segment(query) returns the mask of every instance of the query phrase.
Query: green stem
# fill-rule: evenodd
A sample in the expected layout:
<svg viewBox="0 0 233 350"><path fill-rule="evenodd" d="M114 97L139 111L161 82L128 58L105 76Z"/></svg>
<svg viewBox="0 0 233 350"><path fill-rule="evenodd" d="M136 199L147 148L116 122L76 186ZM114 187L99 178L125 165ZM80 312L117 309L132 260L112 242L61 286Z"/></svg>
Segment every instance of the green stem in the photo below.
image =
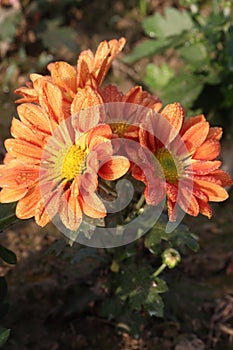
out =
<svg viewBox="0 0 233 350"><path fill-rule="evenodd" d="M166 267L167 265L163 263L153 274L153 277L157 277Z"/></svg>

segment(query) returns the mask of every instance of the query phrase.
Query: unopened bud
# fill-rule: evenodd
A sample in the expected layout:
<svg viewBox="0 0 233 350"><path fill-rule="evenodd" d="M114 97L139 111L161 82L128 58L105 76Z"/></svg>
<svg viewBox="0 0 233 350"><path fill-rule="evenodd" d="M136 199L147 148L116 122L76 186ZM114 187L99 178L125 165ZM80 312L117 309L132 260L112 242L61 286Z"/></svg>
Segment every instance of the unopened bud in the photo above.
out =
<svg viewBox="0 0 233 350"><path fill-rule="evenodd" d="M178 251L172 248L169 248L164 251L162 255L162 260L165 265L169 268L173 268L181 261L181 257Z"/></svg>

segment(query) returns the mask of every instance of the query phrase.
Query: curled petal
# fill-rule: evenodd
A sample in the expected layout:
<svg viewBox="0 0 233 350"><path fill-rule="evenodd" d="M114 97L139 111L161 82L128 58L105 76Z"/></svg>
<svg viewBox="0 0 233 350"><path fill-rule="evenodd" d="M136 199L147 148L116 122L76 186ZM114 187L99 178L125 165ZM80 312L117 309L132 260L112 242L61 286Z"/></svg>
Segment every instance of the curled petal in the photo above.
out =
<svg viewBox="0 0 233 350"><path fill-rule="evenodd" d="M102 166L101 167L98 172L99 176L106 180L112 181L117 179L123 176L128 170L130 166L130 163L128 159L124 157L120 156L114 156Z"/></svg>

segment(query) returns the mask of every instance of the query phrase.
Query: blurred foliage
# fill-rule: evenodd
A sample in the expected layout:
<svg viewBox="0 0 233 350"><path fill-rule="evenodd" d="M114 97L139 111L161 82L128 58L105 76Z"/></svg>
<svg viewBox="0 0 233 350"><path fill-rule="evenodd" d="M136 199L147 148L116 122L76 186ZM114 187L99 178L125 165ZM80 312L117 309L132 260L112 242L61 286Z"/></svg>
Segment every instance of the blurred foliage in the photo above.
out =
<svg viewBox="0 0 233 350"><path fill-rule="evenodd" d="M74 243L71 248L67 239L67 243L62 239L57 241L49 248L48 253L54 253L62 259L69 260L71 264L78 264L85 276L91 273L96 276L93 272L98 269L98 275L101 281L101 292L93 286L98 282L91 278L92 284L91 291L95 293L91 300L98 300L94 312L98 317L105 318L114 324L119 332L127 332L139 339L142 330L150 321L151 317L164 317L164 304L162 296L168 289L166 281L166 274L159 276L166 267L170 268L174 268L179 261L180 257L179 252L186 255L190 250L198 251L198 238L184 225L180 225L173 233L166 233L166 227L167 219L165 215L162 215L159 220L146 236L135 242L122 247L107 249L98 249L84 246ZM179 260L175 257L179 255ZM174 264L174 256L176 261Z"/></svg>
<svg viewBox="0 0 233 350"><path fill-rule="evenodd" d="M171 49L178 62L177 67L173 68L169 63L162 63L159 67L150 62L146 68L145 84L153 91L157 92L159 96L165 104L175 101L181 102L188 111L203 111L209 118L213 118L214 123L220 123L227 127L232 126L233 118L233 39L232 2L224 0L220 1L214 1L208 6L204 7L204 2L193 0L180 1L180 6L185 6L181 9L169 7L165 9L163 15L156 13L145 18L141 23L145 33L149 38L136 46L131 53L125 57L124 62L132 63L143 58L158 55L171 55Z"/></svg>

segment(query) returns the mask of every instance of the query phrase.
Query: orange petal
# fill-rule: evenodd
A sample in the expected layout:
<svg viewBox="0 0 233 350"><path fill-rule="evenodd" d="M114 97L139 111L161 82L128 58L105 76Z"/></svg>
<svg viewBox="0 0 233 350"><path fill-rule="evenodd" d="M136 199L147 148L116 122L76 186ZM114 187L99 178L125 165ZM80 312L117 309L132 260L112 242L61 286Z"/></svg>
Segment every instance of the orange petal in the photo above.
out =
<svg viewBox="0 0 233 350"><path fill-rule="evenodd" d="M38 102L38 94L37 92L34 88L22 87L15 90L15 92L16 94L24 96L16 101L17 103L30 102Z"/></svg>
<svg viewBox="0 0 233 350"><path fill-rule="evenodd" d="M193 117L189 117L185 118L182 128L181 133L182 135L192 126L200 122L206 121L206 120L203 114L199 115Z"/></svg>
<svg viewBox="0 0 233 350"><path fill-rule="evenodd" d="M199 206L197 200L194 196L184 189L182 188L181 187L179 193L178 198L178 202L183 211L187 213L192 216L197 216L199 213Z"/></svg>
<svg viewBox="0 0 233 350"><path fill-rule="evenodd" d="M201 214L206 216L210 219L212 216L212 210L208 203L205 202L199 199L197 199L200 211Z"/></svg>
<svg viewBox="0 0 233 350"><path fill-rule="evenodd" d="M92 193L88 195L90 196L85 196L85 198L81 197L80 195L79 200L79 201L82 211L88 216L94 218L102 218L106 216L106 210L103 203L102 202L96 194Z"/></svg>
<svg viewBox="0 0 233 350"><path fill-rule="evenodd" d="M184 134L182 137L182 139L186 146L190 153L191 152L192 152L202 145L206 138L208 134L209 130L209 123L207 122L200 122L196 124L195 124L188 129Z"/></svg>
<svg viewBox="0 0 233 350"><path fill-rule="evenodd" d="M55 63L50 63L48 66L49 71L50 69L52 79L54 83L60 87L64 88L65 90L73 96L77 91L76 80L76 69L72 66L65 62L53 62Z"/></svg>
<svg viewBox="0 0 233 350"><path fill-rule="evenodd" d="M122 92L120 92L116 86L110 85L108 85L102 90L101 95L102 97L104 102L106 103L111 102L119 102L121 101L123 96Z"/></svg>
<svg viewBox="0 0 233 350"><path fill-rule="evenodd" d="M76 231L79 227L81 223L82 219L82 213L78 200L78 198L76 197L71 189L68 189L64 194L61 199L61 204L59 212L60 217L64 225L69 229L73 231Z"/></svg>
<svg viewBox="0 0 233 350"><path fill-rule="evenodd" d="M221 166L221 161L202 161L198 162L192 162L192 170L195 174L202 175L208 174L213 171L217 169Z"/></svg>
<svg viewBox="0 0 233 350"><path fill-rule="evenodd" d="M3 188L0 193L0 202L3 203L8 203L20 200L21 198L25 196L28 190L26 189L28 188Z"/></svg>
<svg viewBox="0 0 233 350"><path fill-rule="evenodd" d="M211 127L207 136L208 141L209 139L219 141L221 139L222 135L223 131L222 133L222 128L220 127Z"/></svg>
<svg viewBox="0 0 233 350"><path fill-rule="evenodd" d="M158 111L161 109L162 105L161 101L155 96L153 96L146 91L143 91L141 86L137 86L132 88L131 88L122 99L123 102L129 103L133 103L145 106L145 107L152 108L156 111Z"/></svg>
<svg viewBox="0 0 233 350"><path fill-rule="evenodd" d="M34 104L30 103L25 103L23 104L18 106L17 109L20 118L22 122L30 128L34 128L38 129L47 134L51 134L50 124L47 115L43 112L42 108Z"/></svg>
<svg viewBox="0 0 233 350"><path fill-rule="evenodd" d="M128 159L124 157L120 156L113 156L111 160L105 163L99 170L98 175L104 179L110 181L115 180L121 177L126 174L130 166L130 163Z"/></svg>
<svg viewBox="0 0 233 350"><path fill-rule="evenodd" d="M204 143L198 148L197 149L193 155L193 157L191 158L202 160L212 160L216 159L219 155L220 151L220 145L219 141L211 139L204 141Z"/></svg>
<svg viewBox="0 0 233 350"><path fill-rule="evenodd" d="M233 184L233 182L229 174L224 171L220 169L213 171L210 175L216 179L216 181L220 182L221 186L225 187L228 186L229 186Z"/></svg>
<svg viewBox="0 0 233 350"><path fill-rule="evenodd" d="M5 146L8 152L12 155L18 159L27 163L33 164L37 164L40 163L42 154L42 149L37 146L32 144L32 143L22 140L18 139L8 139L6 140L5 141Z"/></svg>
<svg viewBox="0 0 233 350"><path fill-rule="evenodd" d="M23 123L18 120L19 119L13 118L12 121L11 129L11 133L14 138L16 138L27 141L31 143L40 147L44 147L42 146L44 145L46 136L42 133L37 130L33 129L34 128L31 129Z"/></svg>
<svg viewBox="0 0 233 350"><path fill-rule="evenodd" d="M92 72L99 86L101 85L110 67L112 62L115 58L122 50L125 44L126 40L125 38L121 38L120 40L113 39L108 42L106 41L101 42L98 47L94 58L94 68Z"/></svg>
<svg viewBox="0 0 233 350"><path fill-rule="evenodd" d="M54 120L58 124L62 122L65 118L64 108L63 101L62 93L59 87L47 81L43 81L43 84L41 84L41 90L39 94L39 101L42 108L43 108L50 118Z"/></svg>
<svg viewBox="0 0 233 350"><path fill-rule="evenodd" d="M176 209L175 204L169 197L167 200L168 213L169 221L173 222L176 221L177 213Z"/></svg>
<svg viewBox="0 0 233 350"><path fill-rule="evenodd" d="M45 200L41 199L38 204L36 208L35 215L35 220L38 225L42 227L43 227L48 224L51 220L51 219L46 210L44 205L44 201Z"/></svg>
<svg viewBox="0 0 233 350"><path fill-rule="evenodd" d="M178 132L180 130L183 123L184 115L185 114L184 109L179 103L175 102L176 103L169 104L163 109L161 113L170 123Z"/></svg>
<svg viewBox="0 0 233 350"><path fill-rule="evenodd" d="M0 166L0 187L13 187L21 189L23 188L24 189L33 185L34 185L37 180L38 182L39 176L39 167L32 165L20 163L16 160L12 160L9 164Z"/></svg>
<svg viewBox="0 0 233 350"><path fill-rule="evenodd" d="M208 197L210 202L211 201L220 202L226 200L229 196L226 190L217 184L211 182L203 181L205 180L194 179L194 183L199 187L202 192L204 192Z"/></svg>
<svg viewBox="0 0 233 350"><path fill-rule="evenodd" d="M95 84L92 77L91 72L93 68L94 64L94 57L93 53L89 50L84 50L86 51L81 52L78 59L77 66L77 88L83 88L87 85L91 86Z"/></svg>
<svg viewBox="0 0 233 350"><path fill-rule="evenodd" d="M103 103L103 101L99 93L95 90L88 86L83 89L79 89L76 95L75 96L71 106L71 114L74 115L80 111L81 109L85 109L96 106ZM94 113L95 113L99 110L97 109L93 109ZM90 118L92 114L90 112Z"/></svg>
<svg viewBox="0 0 233 350"><path fill-rule="evenodd" d="M35 211L39 201L40 201L40 191L39 187L35 187L29 190L24 198L20 199L17 205L16 210L16 216L21 219L27 219L32 217L35 215Z"/></svg>
<svg viewBox="0 0 233 350"><path fill-rule="evenodd" d="M109 125L105 124L100 124L96 126L88 133L88 144L90 149L92 149L94 145L99 144L93 140L97 137L101 137L100 141L102 141L99 143L105 142L108 140L106 139L111 139L112 133L111 127Z"/></svg>

